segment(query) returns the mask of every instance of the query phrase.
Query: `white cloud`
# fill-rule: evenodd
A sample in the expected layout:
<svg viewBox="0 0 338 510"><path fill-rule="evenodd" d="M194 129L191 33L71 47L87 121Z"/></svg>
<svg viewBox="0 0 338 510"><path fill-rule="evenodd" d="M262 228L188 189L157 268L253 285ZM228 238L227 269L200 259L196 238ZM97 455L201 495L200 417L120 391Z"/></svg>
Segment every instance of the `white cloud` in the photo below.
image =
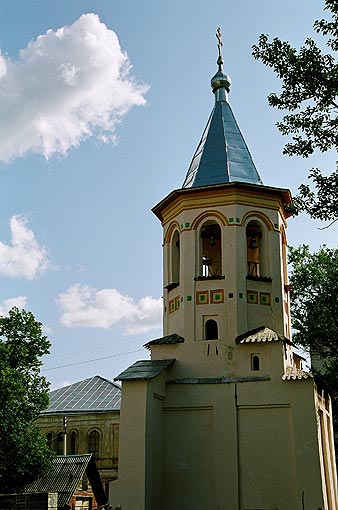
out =
<svg viewBox="0 0 338 510"><path fill-rule="evenodd" d="M16 307L20 309L25 308L27 303L27 298L24 296L18 296L16 297L3 300L2 304L0 304L0 316L6 316L8 312L11 308Z"/></svg>
<svg viewBox="0 0 338 510"><path fill-rule="evenodd" d="M8 245L0 241L0 274L6 276L33 279L39 274L43 272L48 268L49 264L46 250L37 243L33 231L27 227L27 220L24 216L16 215L11 217L10 221L11 239L12 245Z"/></svg>
<svg viewBox="0 0 338 510"><path fill-rule="evenodd" d="M101 140L113 141L115 129L121 118L125 114L135 105L145 104L144 95L148 87L137 83L130 73L131 67L127 54L122 51L116 34L104 25L95 14L83 14L73 25L62 27L56 31L50 30L38 37L22 50L17 61L6 59L0 53L0 160L7 161L30 152L41 154L47 159L54 154L65 154L72 147L78 146L83 139L94 136Z"/></svg>
<svg viewBox="0 0 338 510"><path fill-rule="evenodd" d="M125 334L143 334L162 325L162 300L153 298L148 296L143 298L136 302L130 297L123 295L116 289L105 289L99 290L77 284L69 288L64 294L60 294L56 300L62 311L61 323L68 327L81 327L102 328L107 329L120 322Z"/></svg>

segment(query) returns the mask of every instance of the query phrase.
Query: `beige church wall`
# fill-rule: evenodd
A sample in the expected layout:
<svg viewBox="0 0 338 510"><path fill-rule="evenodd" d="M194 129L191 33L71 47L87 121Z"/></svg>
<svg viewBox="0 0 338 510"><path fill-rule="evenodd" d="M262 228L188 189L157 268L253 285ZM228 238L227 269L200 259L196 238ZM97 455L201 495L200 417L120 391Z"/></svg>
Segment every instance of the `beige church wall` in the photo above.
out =
<svg viewBox="0 0 338 510"><path fill-rule="evenodd" d="M122 384L122 395L120 415L120 451L124 455L120 455L119 468L119 476L118 480L111 482L109 492L113 506L120 505L131 510L135 510L144 508L145 494L146 487L145 483L146 429L147 393L147 381L129 381ZM128 479L121 477L120 473L127 473ZM131 432L130 426L134 427ZM131 486L134 490L129 490Z"/></svg>
<svg viewBox="0 0 338 510"><path fill-rule="evenodd" d="M317 437L317 419L314 402L314 388L313 379L285 381L277 378L268 382L237 385L237 402L239 411L242 415L242 439L247 442L246 436L251 435L251 452L247 451L246 446L241 454L241 465L250 462L249 456L255 455L257 462L267 466L266 477L271 476L271 483L275 484L273 480L274 474L268 474L274 465L274 471L278 470L283 473L287 471L286 479L291 473L289 467L296 470L292 476L294 481L293 493L296 498L296 505L286 506L285 509L301 507L301 499L303 491L306 503L305 508L310 505L317 509L323 505L322 492L320 484L314 484L312 479L321 480L318 442L313 439ZM275 452L273 448L278 449L280 444L284 445L286 452L282 453ZM287 453L288 448L292 448L293 458L288 460ZM250 495L250 486L243 485L243 491ZM255 501L258 507L264 503ZM256 475L247 473L248 478ZM280 413L281 417L277 419L276 413ZM253 437L250 430L256 430ZM264 474L266 468L259 468ZM267 504L267 508L274 507ZM280 484L278 490L282 490ZM255 508L254 505L247 508ZM281 422L285 424L280 427Z"/></svg>
<svg viewBox="0 0 338 510"><path fill-rule="evenodd" d="M284 362L283 364L284 348L282 342L278 341L279 342L249 343L238 346L233 362L233 372L238 377L258 377L267 376L272 378L281 379L284 372ZM252 355L259 355L259 370L252 370Z"/></svg>
<svg viewBox="0 0 338 510"><path fill-rule="evenodd" d="M313 476L320 477L320 466L318 445L314 439L317 435L317 427L312 379L289 381L282 381L283 345L280 341L260 345L252 344L239 345L236 349L241 359L239 364L250 368L244 361L252 350L261 349L261 361L266 356L272 372L270 380L221 384L179 384L171 382L181 372L179 360L156 378L149 381L125 382L123 386L123 396L121 414L121 449L125 455L121 459L119 481L111 483L111 503L133 510L147 509L172 510L179 508L216 508L220 510L270 508L288 510L299 507L303 492L306 502L314 501L317 509L323 505L320 486L312 483ZM171 348L163 345L164 352L179 352L180 360L184 343ZM123 423L129 423L129 434L123 428ZM130 434L130 424L134 434ZM241 499L238 507L238 494ZM187 376L185 366L183 372Z"/></svg>
<svg viewBox="0 0 338 510"><path fill-rule="evenodd" d="M167 389L167 396L163 408L164 435L163 466L163 494L167 494L163 501L163 510L173 510L177 508L216 508L223 510L230 508L236 508L237 498L237 459L234 385L184 385L168 384Z"/></svg>
<svg viewBox="0 0 338 510"><path fill-rule="evenodd" d="M120 457L119 478L110 484L110 501L113 507L119 505L130 510L137 510L151 508L160 508L162 470L161 466L162 460L161 452L162 430L162 401L165 395L165 382L167 375L165 370L157 378L146 381L124 381L122 387L121 417L120 450L125 454Z"/></svg>
<svg viewBox="0 0 338 510"><path fill-rule="evenodd" d="M296 484L296 470L293 450L295 446L293 440L291 411L289 407L261 407L250 406L238 408L239 449L239 486L240 508L249 509L264 508L286 510L301 508L301 494Z"/></svg>
<svg viewBox="0 0 338 510"><path fill-rule="evenodd" d="M179 379L185 377L252 377L271 376L280 380L284 372L284 347L282 342L249 343L235 347L234 341L228 343L221 340L216 340L207 341L203 340L201 341L189 342L173 345L161 345L152 347L152 359L167 359L174 358L178 360L171 366L169 374L171 379ZM258 354L260 357L260 370L256 371L252 371L251 360L252 354Z"/></svg>
<svg viewBox="0 0 338 510"><path fill-rule="evenodd" d="M146 466L146 478L145 482L146 486L145 508L160 508L162 492L162 478L163 426L163 420L162 405L165 400L166 390L166 381L169 370L165 370L155 378L148 381L147 388L148 395L147 400L147 426L146 445L147 449Z"/></svg>
<svg viewBox="0 0 338 510"><path fill-rule="evenodd" d="M284 365L283 361L284 353L284 348L282 342L256 343L251 343L242 345L236 348L233 342L227 343L221 340L215 341L204 341L186 342L182 344L153 346L152 351L152 359L168 359L173 358L178 359L170 369L169 376L173 379L179 379L185 377L246 377L269 376L274 373L274 377L281 378L284 372ZM252 354L258 354L260 357L260 371L253 371L251 365L251 358Z"/></svg>
<svg viewBox="0 0 338 510"><path fill-rule="evenodd" d="M203 472L206 477L197 488L198 500L204 502L210 489L209 498L214 498L212 508L237 508L237 473L242 500L240 508L276 508L283 510L300 507L303 490L307 502L314 501L317 509L323 504L321 490L310 481L314 472L320 478L318 446L313 439L316 435L316 418L314 410L313 380L295 381L283 381L275 381L228 384L169 384L163 410L164 450L164 476L163 489L166 494L169 485L175 483L177 494L184 499L184 490L199 479L195 472L203 463ZM165 509L180 508L179 499L173 494ZM200 453L199 460L195 458L198 439L200 443L197 448ZM237 461L237 434L239 457ZM273 486L273 491L265 490ZM196 508L203 508L204 503Z"/></svg>
<svg viewBox="0 0 338 510"><path fill-rule="evenodd" d="M160 346L156 349L152 349L152 359L165 359L176 358L177 360L171 369L169 375L170 379L178 379L184 377L225 377L230 373L233 356L233 345L227 345L219 341L199 341L194 343L177 344L176 346Z"/></svg>
<svg viewBox="0 0 338 510"><path fill-rule="evenodd" d="M200 407L193 408L164 408L164 439L165 437L163 456L163 490L166 497L163 502L162 510L171 510L175 508L215 508L214 495L215 484L214 461L211 451L214 437L214 425L213 408Z"/></svg>

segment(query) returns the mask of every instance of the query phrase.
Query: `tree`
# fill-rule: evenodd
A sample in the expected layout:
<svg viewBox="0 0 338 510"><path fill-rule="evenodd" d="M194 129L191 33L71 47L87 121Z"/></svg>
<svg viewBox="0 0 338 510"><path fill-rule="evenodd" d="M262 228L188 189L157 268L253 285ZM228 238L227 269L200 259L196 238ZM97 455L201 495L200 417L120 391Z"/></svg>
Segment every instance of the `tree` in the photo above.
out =
<svg viewBox="0 0 338 510"><path fill-rule="evenodd" d="M40 373L41 357L49 352L50 343L46 337L42 335L41 323L37 322L32 313L14 307L6 317L0 317L0 462L0 493L18 492L28 483L43 474L49 466L52 458L52 454L47 446L45 438L41 434L35 422L42 410L48 407L48 383Z"/></svg>
<svg viewBox="0 0 338 510"><path fill-rule="evenodd" d="M329 52L324 53L312 38L307 38L304 44L298 51L287 42L276 37L269 43L269 36L262 34L259 38L258 44L253 46L253 57L259 59L267 66L271 67L281 81L281 94L272 93L267 97L270 106L289 112L276 125L283 135L291 136L291 141L287 142L283 152L288 155L299 155L306 158L316 150L324 152L330 149L338 150L338 65L335 55L338 49L338 0L324 0L325 9L331 13L331 20L315 20L313 28L317 33L328 37L326 43ZM338 187L338 172L337 168L326 176L316 167L309 172L309 179L312 180L313 186L302 184L294 203L296 210L305 211L315 219L327 220L332 222L338 219L337 191Z"/></svg>
<svg viewBox="0 0 338 510"><path fill-rule="evenodd" d="M289 247L289 261L292 265L290 277L290 283L292 288L291 301L291 309L292 325L295 330L293 337L294 342L311 350L312 354L322 356L324 360L333 357L338 357L338 249L333 249L323 246L315 253L310 252L309 246L302 245L297 248Z"/></svg>
<svg viewBox="0 0 338 510"><path fill-rule="evenodd" d="M310 252L309 246L302 245L297 248L289 248L289 261L292 266L290 277L291 290L291 309L292 325L294 329L293 340L296 344L309 350L313 361L313 371L316 376L324 380L329 389L333 401L334 423L336 434L336 443L338 448L338 302L338 249L333 249L323 246L315 253Z"/></svg>

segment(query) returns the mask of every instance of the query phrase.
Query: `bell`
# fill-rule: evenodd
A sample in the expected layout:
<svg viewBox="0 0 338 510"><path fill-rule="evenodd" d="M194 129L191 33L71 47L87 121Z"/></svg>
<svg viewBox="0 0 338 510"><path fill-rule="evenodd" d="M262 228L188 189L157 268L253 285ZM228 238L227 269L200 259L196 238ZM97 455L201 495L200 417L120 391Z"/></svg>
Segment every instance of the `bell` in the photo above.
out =
<svg viewBox="0 0 338 510"><path fill-rule="evenodd" d="M213 246L217 243L216 242L213 236L210 236L209 245Z"/></svg>
<svg viewBox="0 0 338 510"><path fill-rule="evenodd" d="M253 235L250 241L249 248L252 249L257 249L258 247L257 240L256 242L256 237L254 236Z"/></svg>

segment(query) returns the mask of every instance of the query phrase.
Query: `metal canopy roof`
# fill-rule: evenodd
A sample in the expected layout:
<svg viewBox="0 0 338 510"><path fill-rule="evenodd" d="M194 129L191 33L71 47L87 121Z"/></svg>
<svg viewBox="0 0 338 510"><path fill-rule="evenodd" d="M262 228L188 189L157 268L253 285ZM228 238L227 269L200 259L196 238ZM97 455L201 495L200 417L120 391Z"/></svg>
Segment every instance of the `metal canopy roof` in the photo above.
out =
<svg viewBox="0 0 338 510"><path fill-rule="evenodd" d="M175 333L170 335L169 335L147 342L144 346L145 348L150 349L152 345L172 345L180 343L182 343L185 341L184 338L179 335Z"/></svg>
<svg viewBox="0 0 338 510"><path fill-rule="evenodd" d="M46 415L59 413L62 414L67 414L83 412L90 412L117 411L120 409L121 395L121 389L117 384L99 376L94 377L81 381L59 389L49 392L50 403L48 409L42 412L41 415Z"/></svg>
<svg viewBox="0 0 338 510"><path fill-rule="evenodd" d="M218 100L211 114L201 140L194 155L184 182L182 188L196 187L233 182L240 182L252 184L263 184L255 166L248 148L242 135L230 106L226 100Z"/></svg>
<svg viewBox="0 0 338 510"><path fill-rule="evenodd" d="M153 378L160 374L164 370L173 363L174 363L175 359L166 359L162 360L142 360L135 363L120 374L114 380L148 380Z"/></svg>
<svg viewBox="0 0 338 510"><path fill-rule="evenodd" d="M223 71L223 57L221 51L222 44L220 28L217 32L219 54L217 60L218 70L211 80L212 91L215 95L215 105L196 151L194 155L182 187L184 188L205 186L235 182L240 182L252 184L262 184L261 179L253 162L251 155L228 102L228 94L230 90L231 80Z"/></svg>

